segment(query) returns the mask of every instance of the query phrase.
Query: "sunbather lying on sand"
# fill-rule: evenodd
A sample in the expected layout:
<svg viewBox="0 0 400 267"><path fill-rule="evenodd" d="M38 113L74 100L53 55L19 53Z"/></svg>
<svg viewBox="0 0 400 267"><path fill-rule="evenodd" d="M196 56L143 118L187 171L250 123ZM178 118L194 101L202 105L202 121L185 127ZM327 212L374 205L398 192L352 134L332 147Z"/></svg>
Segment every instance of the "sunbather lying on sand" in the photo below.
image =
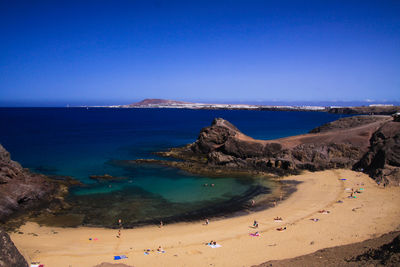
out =
<svg viewBox="0 0 400 267"><path fill-rule="evenodd" d="M320 210L319 213L326 214L330 213L330 211L324 210Z"/></svg>
<svg viewBox="0 0 400 267"><path fill-rule="evenodd" d="M320 220L316 218L311 218L313 219L309 219L315 222L318 222Z"/></svg>
<svg viewBox="0 0 400 267"><path fill-rule="evenodd" d="M283 220L282 217L277 217L273 219L276 221L282 221Z"/></svg>
<svg viewBox="0 0 400 267"><path fill-rule="evenodd" d="M286 230L286 227L281 228L283 227L278 228L275 230L279 231L283 231Z"/></svg>

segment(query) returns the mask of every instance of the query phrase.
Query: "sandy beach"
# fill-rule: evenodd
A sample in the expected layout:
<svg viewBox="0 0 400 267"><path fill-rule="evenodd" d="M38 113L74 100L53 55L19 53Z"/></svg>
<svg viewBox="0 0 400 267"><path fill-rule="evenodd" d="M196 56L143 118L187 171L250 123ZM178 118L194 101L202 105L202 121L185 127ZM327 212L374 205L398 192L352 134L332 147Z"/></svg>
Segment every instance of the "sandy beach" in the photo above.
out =
<svg viewBox="0 0 400 267"><path fill-rule="evenodd" d="M47 267L94 266L103 262L120 263L136 266L250 266L268 261L294 257L314 252L319 249L362 241L398 229L400 220L400 188L379 186L365 174L342 169L310 173L306 172L297 176L291 176L283 179L300 181L297 191L286 200L279 203L276 207L244 216L220 220L210 220L209 226L201 222L166 225L161 228L157 226L150 226L134 229L122 229L120 238L117 238L118 230L85 227L71 228L41 227L35 223L29 221L19 229L20 233L14 233L10 235L16 246L28 262L39 262ZM222 247L212 248L204 244L214 239ZM116 255L126 255L127 259L113 260ZM349 198L352 188L361 192ZM156 249L161 245L166 253L157 253ZM276 216L283 217L282 223L273 221ZM258 229L251 228L255 219L259 224ZM287 227L286 231L277 231L277 227ZM258 230L261 236L250 236ZM322 214L319 210L326 210L330 213ZM147 256L144 249L151 249ZM309 219L319 219L316 222Z"/></svg>

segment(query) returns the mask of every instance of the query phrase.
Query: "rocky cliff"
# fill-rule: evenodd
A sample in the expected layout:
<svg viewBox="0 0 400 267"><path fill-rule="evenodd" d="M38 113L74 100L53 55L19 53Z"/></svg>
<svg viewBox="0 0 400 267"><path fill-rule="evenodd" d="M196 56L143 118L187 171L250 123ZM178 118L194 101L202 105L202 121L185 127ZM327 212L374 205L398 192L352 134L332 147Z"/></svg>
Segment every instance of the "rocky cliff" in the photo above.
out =
<svg viewBox="0 0 400 267"><path fill-rule="evenodd" d="M160 155L182 159L185 162L151 161L152 163L160 163L197 173L203 173L242 170L270 173L281 174L297 173L301 170L309 170L313 171L334 168L353 168L367 172L374 178L383 180L392 183L399 180L400 152L399 139L400 123L394 121L391 116L359 116L343 118L314 129L307 134L272 140L257 140L245 135L229 122L220 118L215 119L211 126L202 129L197 139L194 143L181 148L175 148ZM145 160L139 162L150 162Z"/></svg>
<svg viewBox="0 0 400 267"><path fill-rule="evenodd" d="M370 140L370 146L368 151L354 167L356 169L361 169L379 182L386 184L391 184L400 185L400 122L393 121L384 124L375 132Z"/></svg>
<svg viewBox="0 0 400 267"><path fill-rule="evenodd" d="M15 215L20 214L29 209L44 207L48 207L56 204L59 197L67 189L43 175L31 173L29 170L25 169L18 163L11 160L9 152L5 150L1 144L0 147L0 222L3 223L9 218Z"/></svg>
<svg viewBox="0 0 400 267"><path fill-rule="evenodd" d="M319 170L338 167L347 168L352 167L368 150L369 141L374 132L391 119L390 117L365 117L356 119L349 117L325 126L308 134L268 141L262 140L256 140L241 133L235 126L223 119L215 119L211 126L202 129L196 142L188 147L195 153L206 155L208 164L237 168L253 168L264 171L295 170L307 169L312 170Z"/></svg>
<svg viewBox="0 0 400 267"><path fill-rule="evenodd" d="M26 267L30 266L28 264L24 258L17 249L14 244L11 240L8 234L1 230L0 231L0 267Z"/></svg>

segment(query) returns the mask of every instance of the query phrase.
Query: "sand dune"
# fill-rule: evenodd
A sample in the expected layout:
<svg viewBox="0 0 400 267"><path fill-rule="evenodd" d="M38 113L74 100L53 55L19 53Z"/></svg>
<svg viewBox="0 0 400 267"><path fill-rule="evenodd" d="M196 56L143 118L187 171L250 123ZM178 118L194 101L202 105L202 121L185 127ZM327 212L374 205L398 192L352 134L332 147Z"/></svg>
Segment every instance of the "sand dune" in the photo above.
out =
<svg viewBox="0 0 400 267"><path fill-rule="evenodd" d="M240 217L220 220L210 220L210 224L206 226L202 222L167 225L162 228L151 226L136 229L122 230L121 238L116 238L117 230L84 227L72 228L41 227L30 221L19 229L24 234L14 233L10 236L27 261L39 261L47 267L94 266L103 262L120 263L136 266L249 266L270 260L289 258L310 253L322 248L353 243L377 236L398 228L400 220L400 188L396 187L385 188L377 186L367 175L347 170L328 170L323 172L307 173L297 176L292 176L285 179L302 181L297 191L274 208ZM144 256L144 249L156 249L161 245L166 253L151 252ZM211 248L204 244L211 240L215 240L223 246L219 248ZM355 194L356 198L348 198L351 191L345 188L363 189L361 194ZM116 261L112 260L114 255L125 255L129 258ZM254 219L260 223L258 229L251 228ZM277 216L283 217L283 222L276 222L272 219ZM278 232L275 228L287 226L287 231ZM255 237L248 235L258 230L261 236ZM318 213L322 209L329 210L328 214ZM313 218L320 219L316 222L309 220Z"/></svg>

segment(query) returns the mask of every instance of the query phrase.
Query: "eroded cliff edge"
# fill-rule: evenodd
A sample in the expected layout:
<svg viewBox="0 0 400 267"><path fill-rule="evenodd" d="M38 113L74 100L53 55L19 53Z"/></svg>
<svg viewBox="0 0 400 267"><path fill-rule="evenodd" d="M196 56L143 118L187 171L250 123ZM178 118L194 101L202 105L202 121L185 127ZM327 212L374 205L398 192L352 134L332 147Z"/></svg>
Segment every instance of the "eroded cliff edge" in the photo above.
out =
<svg viewBox="0 0 400 267"><path fill-rule="evenodd" d="M17 217L19 215L27 215L25 213L37 211L44 208L51 208L59 207L62 203L63 197L68 191L68 187L59 182L55 181L44 175L33 173L23 167L17 162L11 160L9 152L0 144L0 223L3 224L9 221L9 219Z"/></svg>
<svg viewBox="0 0 400 267"><path fill-rule="evenodd" d="M400 123L394 121L391 116L354 116L340 119L312 130L307 134L272 140L256 140L246 135L229 122L221 118L214 119L211 126L203 128L195 142L184 147L174 148L166 152L160 152L159 155L183 160L183 161L137 160L132 162L139 163L157 163L180 168L193 173L201 173L209 175L217 175L221 173L256 173L260 172L279 175L298 173L302 170L314 171L335 168L352 168L367 172L376 180L398 185L400 178L400 152L399 147Z"/></svg>

